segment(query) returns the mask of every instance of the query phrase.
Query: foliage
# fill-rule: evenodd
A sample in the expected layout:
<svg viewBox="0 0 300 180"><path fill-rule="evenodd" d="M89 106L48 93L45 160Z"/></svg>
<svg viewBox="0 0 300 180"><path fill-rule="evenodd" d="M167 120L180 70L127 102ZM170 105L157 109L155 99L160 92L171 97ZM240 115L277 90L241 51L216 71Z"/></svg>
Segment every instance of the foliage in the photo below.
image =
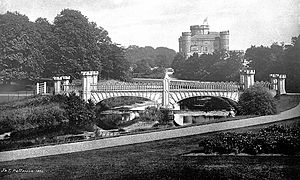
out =
<svg viewBox="0 0 300 180"><path fill-rule="evenodd" d="M163 115L161 111L157 108L153 106L149 107L147 107L144 112L140 114L140 118L138 118L142 121L161 121L163 117Z"/></svg>
<svg viewBox="0 0 300 180"><path fill-rule="evenodd" d="M48 126L56 125L63 122L65 120L66 120L65 114L63 109L59 108L58 104L56 103L50 103L52 104L45 105L41 105L36 107L32 106L10 109L5 110L0 112L0 120L1 124L7 124L11 131L12 130L17 131L21 131L27 129L43 126L43 127ZM8 129L3 126L1 126L1 132L7 132Z"/></svg>
<svg viewBox="0 0 300 180"><path fill-rule="evenodd" d="M69 132L88 128L92 123L95 117L95 108L92 102L87 103L82 100L74 94L68 96L64 95L44 96L38 96L20 101L0 106L0 123L4 126L1 126L0 132L7 132L7 130L22 131L28 129L33 129L43 127L50 127L59 125L63 124L69 128L65 129L69 131Z"/></svg>
<svg viewBox="0 0 300 180"><path fill-rule="evenodd" d="M174 57L176 53L175 51L164 47L157 47L155 50L154 48L149 46L143 47L134 46L130 46L125 50L126 54L125 56L129 63L130 62L134 77L153 78L163 78L164 76L164 72L165 68L170 67L171 64Z"/></svg>
<svg viewBox="0 0 300 180"><path fill-rule="evenodd" d="M14 80L21 79L33 79L38 77L42 74L43 70L43 66L45 62L45 57L40 47L42 42L41 35L37 31L34 23L30 22L27 16L16 13L7 12L6 14L1 14L0 17L0 79L4 80L5 83L9 83Z"/></svg>
<svg viewBox="0 0 300 180"><path fill-rule="evenodd" d="M142 61L144 60L152 67L157 67L161 66L165 67L169 67L176 53L174 50L163 47L157 47L155 50L154 48L150 46L142 47L132 45L127 48L126 49L126 58L129 62L134 64L138 62L138 61Z"/></svg>
<svg viewBox="0 0 300 180"><path fill-rule="evenodd" d="M113 44L107 45L105 44L100 46L100 49L102 56L103 69L100 74L102 78L107 79L117 79L123 81L127 81L131 79L131 75L129 71L130 67L130 66L129 62L125 59L124 50L123 48L116 45L117 44Z"/></svg>
<svg viewBox="0 0 300 180"><path fill-rule="evenodd" d="M182 79L194 80L217 81L233 81L238 79L239 75L239 70L242 65L242 61L243 57L241 53L237 52L230 52L228 53L224 51L218 51L211 54L205 54L199 55L195 53L194 55L186 59L181 54L177 54L175 57L171 67L175 70L175 77Z"/></svg>
<svg viewBox="0 0 300 180"><path fill-rule="evenodd" d="M99 45L104 42L110 42L110 40L107 36L107 32L102 28L98 28L95 23L89 22L87 18L78 11L73 10L65 9L60 14L55 17L54 22L53 32L55 36L55 41L56 59L53 59L51 67L62 67L56 70L55 74L70 74L74 77L79 77L79 74L75 74L74 73L75 68L78 73L83 70L101 70L101 58L100 49Z"/></svg>
<svg viewBox="0 0 300 180"><path fill-rule="evenodd" d="M275 114L277 113L275 100L274 99L268 90L263 87L259 86L252 86L244 91L242 95L240 97L238 103L240 107L241 113L241 114L246 115L270 115Z"/></svg>
<svg viewBox="0 0 300 180"><path fill-rule="evenodd" d="M266 128L262 129L257 133L248 132L244 133L233 133L229 132L225 133L220 133L213 137L202 140L199 144L200 147L202 147L204 152L207 153L230 154L231 153L245 153L254 155L263 153L268 154L283 154L292 155L300 152L300 144L299 139L300 135L300 131L299 127L289 128L277 125L273 125Z"/></svg>
<svg viewBox="0 0 300 180"><path fill-rule="evenodd" d="M170 125L171 122L173 122L174 118L173 110L172 112L170 109L166 109L160 108L161 116L159 120L158 119L159 125Z"/></svg>
<svg viewBox="0 0 300 180"><path fill-rule="evenodd" d="M124 49L111 42L107 31L93 22L76 10L64 9L55 18L53 24L50 24L46 18L39 18L34 22L29 21L28 17L15 12L15 13L8 12L0 16L0 79L9 84L11 81L27 79L34 80L43 77L51 77L61 75L71 75L72 78L78 78L80 75L80 71L89 70L99 71L103 78L111 78L123 80L129 80L131 75L130 72L130 66L125 57Z"/></svg>
<svg viewBox="0 0 300 180"><path fill-rule="evenodd" d="M69 122L68 124L70 128L77 129L84 129L89 127L92 123L96 116L95 111L95 107L92 101L88 101L87 103L78 96L74 94L69 94L71 95L67 96L62 107L65 109L67 118L68 118Z"/></svg>
<svg viewBox="0 0 300 180"><path fill-rule="evenodd" d="M259 46L260 47L251 46L251 48L248 48L246 52L245 57L248 62L250 67L256 70L256 74L255 76L258 81L267 80L269 79L269 73L279 73L287 75L286 84L286 90L289 92L300 92L300 73L298 69L300 68L300 35L297 37L293 37L291 45L289 45L274 43L269 47Z"/></svg>

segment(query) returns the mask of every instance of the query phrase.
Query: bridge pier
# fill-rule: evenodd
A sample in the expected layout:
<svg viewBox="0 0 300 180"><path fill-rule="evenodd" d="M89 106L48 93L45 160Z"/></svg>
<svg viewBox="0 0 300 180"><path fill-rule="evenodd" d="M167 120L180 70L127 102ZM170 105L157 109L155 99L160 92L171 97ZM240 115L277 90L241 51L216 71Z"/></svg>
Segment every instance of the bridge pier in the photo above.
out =
<svg viewBox="0 0 300 180"><path fill-rule="evenodd" d="M272 86L273 89L277 91L276 92L277 95L286 94L285 86L285 82L286 76L285 74L270 74L270 75Z"/></svg>
<svg viewBox="0 0 300 180"><path fill-rule="evenodd" d="M61 92L61 87L62 77L53 77L54 83L54 94L60 94Z"/></svg>
<svg viewBox="0 0 300 180"><path fill-rule="evenodd" d="M69 90L70 78L70 76L61 76L62 80L63 91L66 92L70 91Z"/></svg>
<svg viewBox="0 0 300 180"><path fill-rule="evenodd" d="M171 68L167 68L165 71L165 76L163 80L163 87L162 104L163 108L167 108L170 109L172 108L169 99L170 101L170 78L171 80L170 74L171 76L174 72L175 71Z"/></svg>
<svg viewBox="0 0 300 180"><path fill-rule="evenodd" d="M82 97L84 101L89 101L87 100L91 99L91 91L97 89L98 77L99 72L97 71L82 71L81 73L83 76L82 80L83 92L83 97Z"/></svg>
<svg viewBox="0 0 300 180"><path fill-rule="evenodd" d="M244 90L254 85L255 79L254 81L255 70L243 69L244 70L240 70L240 78L241 90Z"/></svg>

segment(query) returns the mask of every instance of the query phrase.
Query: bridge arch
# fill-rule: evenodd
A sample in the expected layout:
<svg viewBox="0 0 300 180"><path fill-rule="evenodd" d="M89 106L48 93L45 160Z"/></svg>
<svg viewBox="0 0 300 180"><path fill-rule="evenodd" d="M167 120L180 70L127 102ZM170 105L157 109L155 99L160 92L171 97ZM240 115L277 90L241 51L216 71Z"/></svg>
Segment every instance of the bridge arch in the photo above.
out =
<svg viewBox="0 0 300 180"><path fill-rule="evenodd" d="M170 100L170 104L171 104L173 108L178 108L178 103L183 100L194 97L218 97L227 98L237 102L239 98L239 92L237 91L218 91L220 92L214 91L201 91L187 92L183 92L177 91L179 92L171 92L169 96Z"/></svg>
<svg viewBox="0 0 300 180"><path fill-rule="evenodd" d="M122 97L126 96L135 97L140 97L151 100L157 104L162 104L162 93L160 92L137 92L139 91L133 92L96 92L96 91L91 93L91 100L96 104L106 99L112 98L115 97Z"/></svg>
<svg viewBox="0 0 300 180"><path fill-rule="evenodd" d="M233 109L231 108L237 109L237 102L236 102L231 99L223 97L217 96L194 96L196 97L191 97L184 99L180 100L177 104L177 108L176 106L175 110L195 110L206 111L221 110L225 110L229 111Z"/></svg>

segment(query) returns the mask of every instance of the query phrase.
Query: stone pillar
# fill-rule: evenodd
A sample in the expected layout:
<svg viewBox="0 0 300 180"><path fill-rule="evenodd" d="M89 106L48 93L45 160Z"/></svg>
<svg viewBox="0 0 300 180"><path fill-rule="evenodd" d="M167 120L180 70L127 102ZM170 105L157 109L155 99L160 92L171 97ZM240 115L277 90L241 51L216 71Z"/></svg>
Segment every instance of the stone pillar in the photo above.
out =
<svg viewBox="0 0 300 180"><path fill-rule="evenodd" d="M98 76L98 72L96 71L82 71L81 73L83 76L82 81L84 82L82 83L83 89L83 97L82 97L85 101L89 101L87 100L91 99L91 90L93 90L91 86L93 84L97 82L96 77L94 76Z"/></svg>
<svg viewBox="0 0 300 180"><path fill-rule="evenodd" d="M286 76L285 74L280 74L278 78L278 93L279 95L284 94L286 94L285 86L285 82Z"/></svg>
<svg viewBox="0 0 300 180"><path fill-rule="evenodd" d="M286 94L285 86L285 82L286 76L285 74L270 74L271 81L272 85L272 89L277 91L276 92L277 95Z"/></svg>
<svg viewBox="0 0 300 180"><path fill-rule="evenodd" d="M37 94L41 93L39 91L39 83L36 83L36 94Z"/></svg>
<svg viewBox="0 0 300 180"><path fill-rule="evenodd" d="M99 72L97 71L93 71L92 75L93 73L92 84L95 86L91 86L91 90L97 90L98 78L98 76Z"/></svg>
<svg viewBox="0 0 300 180"><path fill-rule="evenodd" d="M277 87L278 83L278 78L279 74L270 74L270 78L272 89L277 91L278 89L278 85Z"/></svg>
<svg viewBox="0 0 300 180"><path fill-rule="evenodd" d="M70 91L69 90L70 80L70 76L61 76L62 80L63 91L66 92Z"/></svg>
<svg viewBox="0 0 300 180"><path fill-rule="evenodd" d="M174 72L175 71L171 68L167 68L165 71L165 76L163 80L163 89L162 102L162 106L165 108L171 108L170 106L169 99L170 83L170 74L171 76Z"/></svg>
<svg viewBox="0 0 300 180"><path fill-rule="evenodd" d="M169 90L170 80L166 78L164 78L163 81L163 90L162 103L164 108L168 108L169 106Z"/></svg>
<svg viewBox="0 0 300 180"><path fill-rule="evenodd" d="M45 85L47 85L45 81L43 84L44 88L43 86L43 94L46 94L47 92L47 86Z"/></svg>
<svg viewBox="0 0 300 180"><path fill-rule="evenodd" d="M244 90L254 85L255 79L254 81L255 70L251 70L247 69L245 70L241 70L240 73L240 81L242 90Z"/></svg>
<svg viewBox="0 0 300 180"><path fill-rule="evenodd" d="M62 77L53 77L54 83L54 94L60 94L61 92L61 85Z"/></svg>

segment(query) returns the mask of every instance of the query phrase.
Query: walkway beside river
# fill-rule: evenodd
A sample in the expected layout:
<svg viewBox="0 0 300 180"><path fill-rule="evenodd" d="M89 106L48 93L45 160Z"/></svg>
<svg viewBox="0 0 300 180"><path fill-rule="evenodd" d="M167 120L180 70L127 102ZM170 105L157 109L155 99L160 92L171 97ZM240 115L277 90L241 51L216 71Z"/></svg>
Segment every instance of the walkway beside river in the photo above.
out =
<svg viewBox="0 0 300 180"><path fill-rule="evenodd" d="M166 130L137 134L120 136L118 137L113 137L95 140L56 145L36 147L32 148L0 152L0 161L7 161L30 158L46 156L62 154L84 151L125 145L148 142L152 141L195 135L213 132L233 129L246 127L270 123L286 120L297 117L300 117L300 104L296 106L296 107L276 115L264 116L252 118L237 120L209 124L196 126L192 126L175 129Z"/></svg>

